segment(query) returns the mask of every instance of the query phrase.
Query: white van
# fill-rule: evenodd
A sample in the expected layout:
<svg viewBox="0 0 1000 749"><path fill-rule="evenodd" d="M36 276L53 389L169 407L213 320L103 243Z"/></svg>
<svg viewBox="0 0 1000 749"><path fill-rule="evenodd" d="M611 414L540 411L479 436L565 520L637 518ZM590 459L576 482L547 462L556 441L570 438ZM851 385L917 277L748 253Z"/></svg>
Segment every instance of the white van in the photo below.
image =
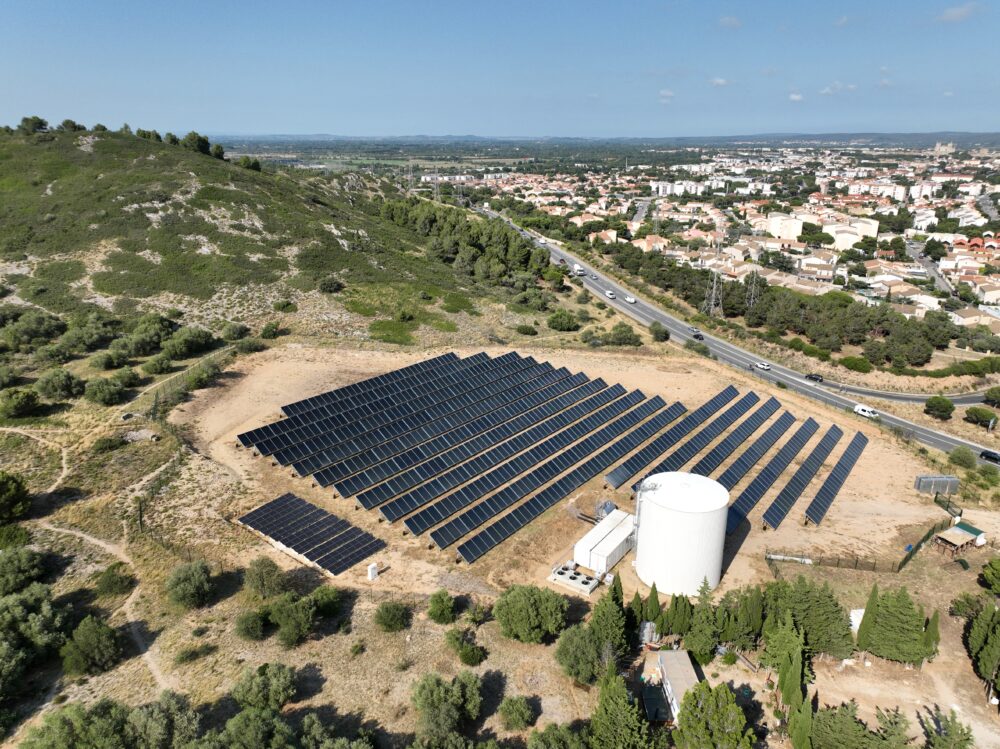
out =
<svg viewBox="0 0 1000 749"><path fill-rule="evenodd" d="M612 291L609 290L604 292L604 295L609 299L616 299L616 294Z"/></svg>
<svg viewBox="0 0 1000 749"><path fill-rule="evenodd" d="M869 419L875 419L879 417L879 413L873 408L860 404L856 404L853 409L854 413Z"/></svg>

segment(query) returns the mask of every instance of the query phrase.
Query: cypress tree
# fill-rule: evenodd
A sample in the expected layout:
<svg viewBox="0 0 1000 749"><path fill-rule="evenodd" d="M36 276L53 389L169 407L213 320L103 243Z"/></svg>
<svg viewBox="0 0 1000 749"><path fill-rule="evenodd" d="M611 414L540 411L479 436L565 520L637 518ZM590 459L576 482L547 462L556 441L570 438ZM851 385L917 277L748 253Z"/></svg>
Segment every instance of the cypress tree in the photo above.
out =
<svg viewBox="0 0 1000 749"><path fill-rule="evenodd" d="M878 614L879 596L877 583L872 587L857 634L857 645L860 650L865 651L870 650L872 642L872 634Z"/></svg>
<svg viewBox="0 0 1000 749"><path fill-rule="evenodd" d="M993 603L985 605L983 609L972 621L967 638L968 650L973 659L982 648L994 627L994 623L998 616L998 609Z"/></svg>
<svg viewBox="0 0 1000 749"><path fill-rule="evenodd" d="M877 739L872 742L872 746L877 746L883 749L904 749L912 745L909 736L909 720L896 708L890 711L884 711L880 708L876 708L879 728L876 734Z"/></svg>
<svg viewBox="0 0 1000 749"><path fill-rule="evenodd" d="M974 657L975 672L982 678L988 682L995 680L1000 662L1000 629L995 629L989 633L983 646Z"/></svg>
<svg viewBox="0 0 1000 749"><path fill-rule="evenodd" d="M674 595L672 599L668 615L671 633L680 636L686 635L690 630L693 613L693 608L687 597L680 595Z"/></svg>
<svg viewBox="0 0 1000 749"><path fill-rule="evenodd" d="M684 643L687 648L702 665L707 664L713 658L718 639L714 609L711 602L711 593L706 578L699 589L698 603L694 607L690 629L684 637Z"/></svg>
<svg viewBox="0 0 1000 749"><path fill-rule="evenodd" d="M924 621L905 588L901 588L895 591L888 591L880 597L877 616L871 638L871 652L881 657L901 662L918 663L924 658Z"/></svg>
<svg viewBox="0 0 1000 749"><path fill-rule="evenodd" d="M655 582L651 587L649 595L646 600L644 612L644 620L649 621L656 621L661 611L661 607Z"/></svg>
<svg viewBox="0 0 1000 749"><path fill-rule="evenodd" d="M629 607L631 614L631 618L633 621L633 626L637 628L643 619L644 613L644 604L638 591L636 591Z"/></svg>
<svg viewBox="0 0 1000 749"><path fill-rule="evenodd" d="M789 715L789 737L794 749L811 749L812 717L813 713L811 700L803 699L798 709Z"/></svg>
<svg viewBox="0 0 1000 749"><path fill-rule="evenodd" d="M940 640L939 621L939 613L936 609L927 624L924 633L924 649L927 658L931 658L937 654L938 646Z"/></svg>
<svg viewBox="0 0 1000 749"><path fill-rule="evenodd" d="M623 679L610 669L602 679L599 701L590 721L591 745L605 749L649 749L649 727L637 704L630 699Z"/></svg>
<svg viewBox="0 0 1000 749"><path fill-rule="evenodd" d="M612 584L610 587L609 593L620 608L624 608L624 603L623 590L619 575L615 573Z"/></svg>
<svg viewBox="0 0 1000 749"><path fill-rule="evenodd" d="M616 659L624 655L627 648L627 642L624 612L610 591L607 595L603 596L595 607L589 622L589 627L599 648L602 652L605 646L609 646L613 652Z"/></svg>

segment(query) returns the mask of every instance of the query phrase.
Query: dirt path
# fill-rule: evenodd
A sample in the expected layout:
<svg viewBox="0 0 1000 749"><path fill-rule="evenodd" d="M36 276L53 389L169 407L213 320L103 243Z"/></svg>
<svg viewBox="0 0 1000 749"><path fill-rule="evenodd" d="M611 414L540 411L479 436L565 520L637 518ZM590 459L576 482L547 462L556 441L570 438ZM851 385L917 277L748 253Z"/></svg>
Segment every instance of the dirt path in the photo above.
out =
<svg viewBox="0 0 1000 749"><path fill-rule="evenodd" d="M51 485L44 490L44 493L50 494L56 490L62 484L69 472L68 457L68 448L58 443L48 440L36 433L19 428L9 427L0 427L0 431L10 433L17 434L36 441L46 446L60 451L61 459L61 472Z"/></svg>

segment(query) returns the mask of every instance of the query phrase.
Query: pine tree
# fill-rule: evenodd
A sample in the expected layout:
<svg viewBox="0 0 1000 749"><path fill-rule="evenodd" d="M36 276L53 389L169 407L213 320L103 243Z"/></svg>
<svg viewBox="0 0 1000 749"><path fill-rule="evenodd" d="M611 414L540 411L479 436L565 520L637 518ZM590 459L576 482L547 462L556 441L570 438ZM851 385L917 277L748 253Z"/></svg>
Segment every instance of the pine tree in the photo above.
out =
<svg viewBox="0 0 1000 749"><path fill-rule="evenodd" d="M789 737L794 749L811 749L812 718L813 712L811 700L804 699L798 709L789 715Z"/></svg>
<svg viewBox="0 0 1000 749"><path fill-rule="evenodd" d="M935 723L939 727L930 734L927 749L973 749L975 745L971 729L960 721L954 710L948 715L944 715L938 710L935 716Z"/></svg>
<svg viewBox="0 0 1000 749"><path fill-rule="evenodd" d="M710 589L706 578L699 589L698 602L694 607L690 629L684 637L684 643L687 649L694 654L695 658L703 665L711 661L718 643L718 632L716 626L715 615L711 600Z"/></svg>
<svg viewBox="0 0 1000 749"><path fill-rule="evenodd" d="M764 648L760 655L760 663L769 669L777 671L789 660L789 654L800 643L800 635L796 632L791 612L786 611L784 618L780 625L773 627L764 639Z"/></svg>
<svg viewBox="0 0 1000 749"><path fill-rule="evenodd" d="M753 732L747 725L746 717L742 709L737 705L732 691L726 683L720 684L713 689L703 680L685 694L678 718L678 726L673 735L677 749L705 749L709 746L730 749L751 749L754 743ZM598 743L593 746L604 748L603 744Z"/></svg>
<svg viewBox="0 0 1000 749"><path fill-rule="evenodd" d="M604 650L605 646L609 646L614 654L615 659L622 657L627 649L626 625L624 612L612 593L610 592L602 597L595 607L589 622L589 627L600 650Z"/></svg>
<svg viewBox="0 0 1000 749"><path fill-rule="evenodd" d="M803 655L800 634L798 647L793 648L789 655L784 671L784 684L779 674L779 685L781 689L782 701L788 707L790 711L797 710L803 701Z"/></svg>
<svg viewBox="0 0 1000 749"><path fill-rule="evenodd" d="M590 727L591 745L603 749L649 749L649 730L648 725L638 706L629 696L624 680L611 669L602 679L599 702L591 718Z"/></svg>
<svg viewBox="0 0 1000 749"><path fill-rule="evenodd" d="M877 746L881 749L904 749L911 745L909 734L909 720L896 708L890 711L884 711L880 708L876 708L879 728L876 732L877 742L872 742L872 746Z"/></svg>
<svg viewBox="0 0 1000 749"><path fill-rule="evenodd" d="M627 629L633 638L637 636L639 626L643 618L644 605L641 596L637 590L629 606L625 611ZM666 630L659 630L662 632Z"/></svg>
<svg viewBox="0 0 1000 749"><path fill-rule="evenodd" d="M939 612L935 610L926 627L924 633L924 650L927 658L931 658L937 654L940 639L939 620Z"/></svg>
<svg viewBox="0 0 1000 749"><path fill-rule="evenodd" d="M610 585L609 593L620 608L624 608L624 597L623 590L620 578L618 574L615 574L613 580L611 587Z"/></svg>
<svg viewBox="0 0 1000 749"><path fill-rule="evenodd" d="M872 587L857 634L857 645L860 650L867 651L871 650L872 638L872 633L875 627L875 623L878 616L879 594L877 583Z"/></svg>
<svg viewBox="0 0 1000 749"><path fill-rule="evenodd" d="M967 638L967 646L971 657L975 658L984 645L991 632L995 627L995 622L998 617L998 609L993 603L985 605L983 609L972 621Z"/></svg>
<svg viewBox="0 0 1000 749"><path fill-rule="evenodd" d="M644 620L649 621L656 621L661 611L661 607L655 582L651 586L650 592L646 600L644 612Z"/></svg>
<svg viewBox="0 0 1000 749"><path fill-rule="evenodd" d="M987 636L985 643L975 656L973 661L976 673L987 682L991 682L996 679L998 668L1000 668L1000 628L994 628Z"/></svg>
<svg viewBox="0 0 1000 749"><path fill-rule="evenodd" d="M924 620L904 587L894 591L888 591L880 597L878 605L878 614L871 637L871 652L881 657L905 663L919 663L924 658Z"/></svg>
<svg viewBox="0 0 1000 749"><path fill-rule="evenodd" d="M683 637L690 629L693 612L693 608L686 596L680 595L673 595L667 615L669 625L671 633Z"/></svg>

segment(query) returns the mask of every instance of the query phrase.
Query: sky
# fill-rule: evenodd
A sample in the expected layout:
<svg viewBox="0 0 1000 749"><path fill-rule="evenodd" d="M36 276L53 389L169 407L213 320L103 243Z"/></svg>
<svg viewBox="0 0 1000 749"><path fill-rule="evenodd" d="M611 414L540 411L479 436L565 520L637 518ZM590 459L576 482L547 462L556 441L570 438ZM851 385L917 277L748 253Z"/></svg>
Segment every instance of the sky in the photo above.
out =
<svg viewBox="0 0 1000 749"><path fill-rule="evenodd" d="M84 123L213 134L273 134L651 137L788 133L1000 131L1000 77L991 68L1000 35L1000 0L875 0L840 2L639 0L608 3L589 0L385 0L381 1L139 0L1 0L0 19L0 123L16 124L23 115L36 114L56 122L68 117Z"/></svg>

